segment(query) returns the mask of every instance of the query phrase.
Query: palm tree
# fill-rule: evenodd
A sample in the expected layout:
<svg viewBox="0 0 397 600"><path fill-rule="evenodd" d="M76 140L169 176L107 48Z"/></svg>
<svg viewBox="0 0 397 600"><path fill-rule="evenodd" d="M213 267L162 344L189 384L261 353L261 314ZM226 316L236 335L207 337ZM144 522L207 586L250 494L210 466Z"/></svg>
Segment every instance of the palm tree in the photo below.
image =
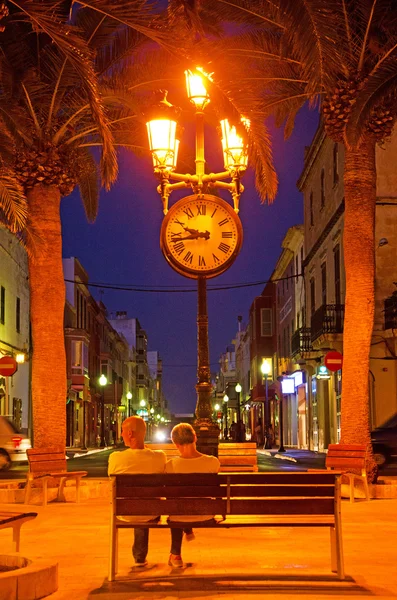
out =
<svg viewBox="0 0 397 600"><path fill-rule="evenodd" d="M0 220L10 229L18 232L28 251L33 349L32 375L33 422L36 447L64 447L66 436L65 408L66 394L66 366L63 324L65 293L62 265L62 243L59 201L78 185L88 220L94 220L97 212L100 185L108 189L117 177L117 161L114 136L120 128L120 121L130 117L114 96L105 99L99 88L99 76L95 69L94 56L100 56L103 64L111 65L112 60L141 43L150 15L141 1L129 2L128 12L131 26L134 19L139 31L116 31L120 23L99 14L89 16L83 11L76 17L78 28L66 24L68 6L58 10L46 2L11 2L9 15L3 21L0 62ZM90 150L91 146L100 146L99 165ZM28 224L23 231L26 214Z"/></svg>
<svg viewBox="0 0 397 600"><path fill-rule="evenodd" d="M225 41L214 61L219 61L223 73L239 62L240 84L251 86L254 79L262 99L263 116L274 114L279 125L286 119L287 135L292 130L295 114L305 102L320 102L323 122L327 135L345 146L344 184L345 200L344 231L344 257L346 277L346 294L344 332L344 360L342 390L342 443L370 444L369 393L369 360L374 314L374 286L375 272L374 247L376 192L376 145L381 144L390 136L396 117L397 71L397 14L394 3L375 0L275 0L271 2L253 1L248 4L239 0L219 0L218 7L223 19L232 18L238 9L247 28L242 34L232 36ZM369 470L374 478L376 466L372 458Z"/></svg>

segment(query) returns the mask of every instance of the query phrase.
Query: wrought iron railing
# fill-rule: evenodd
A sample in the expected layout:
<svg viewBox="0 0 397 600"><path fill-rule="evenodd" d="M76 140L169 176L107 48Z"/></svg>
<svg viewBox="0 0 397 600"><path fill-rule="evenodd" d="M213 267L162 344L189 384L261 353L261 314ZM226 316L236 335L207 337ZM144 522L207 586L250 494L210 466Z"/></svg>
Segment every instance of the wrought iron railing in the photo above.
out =
<svg viewBox="0 0 397 600"><path fill-rule="evenodd" d="M321 335L328 334L342 333L343 329L344 315L344 305L335 304L331 305L327 304L328 305L323 305L314 312L311 319L311 341L313 342L321 336Z"/></svg>
<svg viewBox="0 0 397 600"><path fill-rule="evenodd" d="M305 327L297 330L293 333L291 340L291 350L292 356L303 353L312 351L311 332L310 328Z"/></svg>
<svg viewBox="0 0 397 600"><path fill-rule="evenodd" d="M397 294L395 291L391 297L384 299L384 319L385 323L384 326L385 330L390 329L397 329Z"/></svg>

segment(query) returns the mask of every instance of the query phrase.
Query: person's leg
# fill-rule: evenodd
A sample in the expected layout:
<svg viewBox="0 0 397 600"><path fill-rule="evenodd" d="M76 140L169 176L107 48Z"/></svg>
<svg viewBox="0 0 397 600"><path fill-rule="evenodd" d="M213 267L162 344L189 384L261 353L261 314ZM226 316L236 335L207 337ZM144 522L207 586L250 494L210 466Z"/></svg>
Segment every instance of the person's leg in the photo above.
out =
<svg viewBox="0 0 397 600"><path fill-rule="evenodd" d="M183 528L171 528L171 546L170 555L168 563L171 566L175 568L183 568L183 562L181 556L181 552L183 533Z"/></svg>
<svg viewBox="0 0 397 600"><path fill-rule="evenodd" d="M132 549L132 553L136 563L139 564L145 564L148 551L149 532L149 528L134 528L134 543Z"/></svg>
<svg viewBox="0 0 397 600"><path fill-rule="evenodd" d="M185 535L187 543L195 540L195 535L192 528L184 528L183 531L183 532Z"/></svg>

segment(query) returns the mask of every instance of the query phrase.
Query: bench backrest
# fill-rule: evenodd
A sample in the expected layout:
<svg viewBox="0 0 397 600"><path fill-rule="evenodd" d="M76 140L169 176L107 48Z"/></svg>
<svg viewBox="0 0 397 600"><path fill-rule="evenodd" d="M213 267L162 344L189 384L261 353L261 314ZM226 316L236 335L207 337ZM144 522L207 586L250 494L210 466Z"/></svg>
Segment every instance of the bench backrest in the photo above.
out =
<svg viewBox="0 0 397 600"><path fill-rule="evenodd" d="M39 473L62 472L67 470L65 453L63 449L46 448L36 449L27 449L27 454L30 473Z"/></svg>
<svg viewBox="0 0 397 600"><path fill-rule="evenodd" d="M225 470L229 470L235 466L237 471L239 467L253 470L257 470L257 452L256 443L250 442L244 443L220 443L218 447L218 455L221 465L221 471ZM179 452L172 443L157 444L155 443L149 443L145 446L153 450L162 450L166 455L167 459L173 458L175 456L179 456Z"/></svg>
<svg viewBox="0 0 397 600"><path fill-rule="evenodd" d="M112 500L114 513L119 516L158 515L309 515L334 515L337 481L340 473L323 471L314 473L300 472L289 472L225 474L176 474L142 475L112 475Z"/></svg>
<svg viewBox="0 0 397 600"><path fill-rule="evenodd" d="M367 446L365 445L329 444L326 459L326 469L335 469L346 472L350 470L358 469L365 472L367 456Z"/></svg>

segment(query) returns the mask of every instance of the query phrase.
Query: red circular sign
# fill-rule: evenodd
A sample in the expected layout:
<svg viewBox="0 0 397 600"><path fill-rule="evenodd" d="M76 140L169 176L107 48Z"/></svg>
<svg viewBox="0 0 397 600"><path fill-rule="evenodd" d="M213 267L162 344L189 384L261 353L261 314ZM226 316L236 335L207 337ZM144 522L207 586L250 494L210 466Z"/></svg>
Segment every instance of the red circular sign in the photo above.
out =
<svg viewBox="0 0 397 600"><path fill-rule="evenodd" d="M326 354L324 359L324 363L328 370L335 372L341 369L343 365L343 355L339 352L335 351L331 351Z"/></svg>
<svg viewBox="0 0 397 600"><path fill-rule="evenodd" d="M0 375L3 376L12 376L17 370L18 365L17 364L16 360L14 358L7 356L3 356L5 357L0 358Z"/></svg>

